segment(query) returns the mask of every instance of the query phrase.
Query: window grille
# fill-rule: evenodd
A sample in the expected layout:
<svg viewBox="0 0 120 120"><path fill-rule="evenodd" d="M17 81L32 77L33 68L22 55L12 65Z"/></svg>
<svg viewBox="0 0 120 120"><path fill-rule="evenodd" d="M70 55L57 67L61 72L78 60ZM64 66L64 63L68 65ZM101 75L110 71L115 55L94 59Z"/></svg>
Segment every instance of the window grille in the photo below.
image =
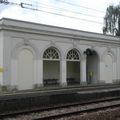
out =
<svg viewBox="0 0 120 120"><path fill-rule="evenodd" d="M54 60L55 59L59 59L59 55L57 51L55 50L57 49L51 48L47 48L49 49L45 50L43 57L45 59L50 59Z"/></svg>
<svg viewBox="0 0 120 120"><path fill-rule="evenodd" d="M74 60L72 61L76 60L79 60L79 56L78 52L74 49L70 50L67 54L67 60Z"/></svg>

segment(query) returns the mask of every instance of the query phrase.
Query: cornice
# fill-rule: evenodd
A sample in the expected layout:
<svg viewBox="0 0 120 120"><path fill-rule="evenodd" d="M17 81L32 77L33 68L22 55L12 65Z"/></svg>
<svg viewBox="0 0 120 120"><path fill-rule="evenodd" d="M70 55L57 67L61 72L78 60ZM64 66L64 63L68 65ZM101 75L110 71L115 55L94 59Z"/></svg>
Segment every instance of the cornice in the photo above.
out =
<svg viewBox="0 0 120 120"><path fill-rule="evenodd" d="M83 40L91 42L102 42L107 43L120 44L120 38L112 36L106 35L95 33L88 32L77 30L72 29L64 28L53 26L40 24L28 22L16 20L8 19L4 18L0 20L0 30L10 31L19 32L34 34L43 35L58 37L68 38L70 39L79 40Z"/></svg>

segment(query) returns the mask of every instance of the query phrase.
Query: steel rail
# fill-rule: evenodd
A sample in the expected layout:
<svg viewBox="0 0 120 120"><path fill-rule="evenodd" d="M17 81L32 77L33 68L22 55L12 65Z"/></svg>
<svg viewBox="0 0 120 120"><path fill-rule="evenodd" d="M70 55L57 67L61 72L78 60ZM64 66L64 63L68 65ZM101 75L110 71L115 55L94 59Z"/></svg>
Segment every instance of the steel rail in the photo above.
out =
<svg viewBox="0 0 120 120"><path fill-rule="evenodd" d="M110 108L114 108L120 106L120 100L119 103L114 104L110 105L101 106L97 107L93 108L95 107L91 108L89 108L81 110L78 110L70 112L66 112L58 114L46 116L43 117L33 118L33 120L49 120L61 118L73 116L82 114L83 113L87 113L96 112L102 110L104 110ZM93 105L95 104L93 103L92 103ZM109 100L108 103L110 102ZM99 101L98 104L100 103Z"/></svg>
<svg viewBox="0 0 120 120"><path fill-rule="evenodd" d="M110 97L102 99L90 100L79 103L74 103L70 104L72 103L66 104L55 106L46 107L40 108L36 108L25 110L12 112L0 114L0 118L4 118L15 117L19 115L27 115L33 113L41 112L46 111L50 111L63 108L63 109L66 108L79 106L83 106L92 104L96 104L102 102L102 103L107 102L109 102L117 100L119 101L120 99L120 97ZM59 117L67 115L74 114L78 113L87 112L87 110L82 110L84 111L78 111L71 113L73 112L61 114L61 115L50 116L34 119L36 120L40 120L38 119L43 120L45 119L49 120L46 118L50 118L49 119L53 117ZM105 106L104 108L106 108ZM98 107L97 109L99 109ZM119 104L120 106L120 103ZM117 105L118 107L118 104Z"/></svg>

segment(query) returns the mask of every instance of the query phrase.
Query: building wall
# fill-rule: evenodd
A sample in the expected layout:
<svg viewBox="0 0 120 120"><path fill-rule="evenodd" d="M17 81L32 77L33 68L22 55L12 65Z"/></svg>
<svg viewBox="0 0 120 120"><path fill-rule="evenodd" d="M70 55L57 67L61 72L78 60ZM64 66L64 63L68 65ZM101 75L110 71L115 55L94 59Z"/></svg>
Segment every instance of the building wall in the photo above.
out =
<svg viewBox="0 0 120 120"><path fill-rule="evenodd" d="M34 57L32 52L28 49L25 49L21 50L18 56L18 89L22 90L27 89L32 89L33 87L34 73Z"/></svg>
<svg viewBox="0 0 120 120"><path fill-rule="evenodd" d="M3 33L4 32L0 31L0 84L3 85Z"/></svg>
<svg viewBox="0 0 120 120"><path fill-rule="evenodd" d="M4 34L1 35L0 40L0 64L2 67L2 63L1 56L5 57L4 58L4 77L3 79L0 75L1 84L3 83L4 85L15 88L17 87L18 89L19 77L18 69L19 63L19 56L22 50L26 49L32 52L33 56L33 87L36 86L42 86L43 84L43 71L44 73L43 66L43 54L46 49L50 47L54 47L59 50L60 56L60 64L59 62L60 68L59 76L61 83L62 84L66 84L66 77L67 72L66 63L66 56L69 50L73 49L74 48L78 50L80 54L81 58L80 59L80 79L82 82L86 82L86 58L88 57L85 57L84 51L88 48L92 49L96 51L99 57L99 61L98 74L99 82L106 82L106 76L105 71L106 73L105 65L106 67L105 56L110 55L112 59L112 80L116 80L120 79L120 66L119 64L120 56L119 39L115 37L108 36L91 33L73 30L55 27L50 26L38 25L32 23L28 23L19 21L9 20L3 20L3 23L8 25L4 31ZM3 51L3 46L4 46L4 56L1 51ZM4 38L4 45L3 44L3 42L1 38Z"/></svg>

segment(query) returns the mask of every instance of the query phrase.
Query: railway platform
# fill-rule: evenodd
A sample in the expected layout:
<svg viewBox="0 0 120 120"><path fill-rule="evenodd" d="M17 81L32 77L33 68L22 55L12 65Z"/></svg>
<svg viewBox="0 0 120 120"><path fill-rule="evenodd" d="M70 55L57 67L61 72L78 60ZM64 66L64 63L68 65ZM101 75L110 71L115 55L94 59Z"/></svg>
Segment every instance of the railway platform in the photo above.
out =
<svg viewBox="0 0 120 120"><path fill-rule="evenodd" d="M101 99L109 97L119 97L120 95L120 85L116 84L110 84L108 85L98 85L80 86L75 86L63 87L55 88L57 87L49 88L45 88L34 90L22 91L18 91L10 93L1 93L0 96L0 114L7 113L12 111L16 111L34 108L39 107L43 108L44 107L52 106L62 104L75 103L92 100Z"/></svg>

